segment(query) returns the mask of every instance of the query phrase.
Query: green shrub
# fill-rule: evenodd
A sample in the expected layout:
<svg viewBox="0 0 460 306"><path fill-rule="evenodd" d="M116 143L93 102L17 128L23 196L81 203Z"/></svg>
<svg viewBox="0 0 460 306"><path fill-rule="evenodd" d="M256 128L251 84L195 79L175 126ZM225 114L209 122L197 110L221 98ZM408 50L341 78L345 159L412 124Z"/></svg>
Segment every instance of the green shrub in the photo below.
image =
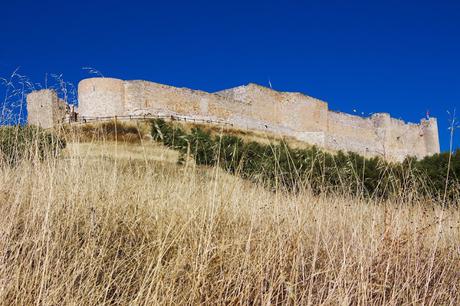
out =
<svg viewBox="0 0 460 306"><path fill-rule="evenodd" d="M416 163L415 167L418 172L425 174L428 179L427 184L428 192L438 195L439 197L443 197L445 192L447 193L447 197L452 198L458 197L460 180L460 149L458 149L450 156L449 152L445 152L426 157ZM446 175L449 171L449 180L446 179ZM447 181L447 189L446 186L446 181ZM450 166L449 163L449 158L450 160Z"/></svg>
<svg viewBox="0 0 460 306"><path fill-rule="evenodd" d="M238 171L242 161L243 154L242 154L244 146L244 142L238 137L230 135L222 135L217 139L218 143L218 148L217 146L218 154L218 161L220 166L227 171L234 174Z"/></svg>
<svg viewBox="0 0 460 306"><path fill-rule="evenodd" d="M43 159L47 157L55 157L66 145L65 141L54 134L37 127L31 126L4 126L0 128L0 160L6 164L13 165L24 159L31 159L36 158Z"/></svg>
<svg viewBox="0 0 460 306"><path fill-rule="evenodd" d="M215 140L212 138L210 133L203 130L199 128L193 128L191 132L187 137L190 147L190 152L194 157L197 164L204 165L215 165L217 158L217 146Z"/></svg>
<svg viewBox="0 0 460 306"><path fill-rule="evenodd" d="M307 149L294 149L284 142L268 145L255 142L245 142L237 136L219 135L213 137L210 133L194 127L189 134L176 125L158 119L151 122L151 129L153 138L167 146L180 151L183 154L190 154L197 164L211 166L218 165L227 171L239 175L244 178L262 183L271 188L283 188L290 191L298 191L299 187L308 188L315 193L332 192L338 192L366 197L386 198L390 196L401 198L416 195L440 199L444 196L446 182L446 176L449 160L449 153L444 153L435 155L418 161L414 158L407 158L403 163L391 163L379 158L366 158L353 152L332 154L322 151L315 147ZM450 169L450 179L447 186L447 197L451 200L459 197L460 159L460 150L451 156Z"/></svg>

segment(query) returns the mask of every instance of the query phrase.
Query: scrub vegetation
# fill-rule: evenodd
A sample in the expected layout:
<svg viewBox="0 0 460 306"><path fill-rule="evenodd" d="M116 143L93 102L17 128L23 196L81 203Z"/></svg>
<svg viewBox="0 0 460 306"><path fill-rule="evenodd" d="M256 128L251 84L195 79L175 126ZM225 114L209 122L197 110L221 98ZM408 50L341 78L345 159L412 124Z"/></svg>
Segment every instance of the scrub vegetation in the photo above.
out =
<svg viewBox="0 0 460 306"><path fill-rule="evenodd" d="M455 184L458 177L458 152L450 157L450 178L446 181L444 155L421 161L409 160L404 166L344 153L333 155L310 148L292 148L281 141L262 144L249 141L236 135L213 133L197 127L187 128L157 121L135 130L119 122L99 133L96 126L87 126L85 136L78 130L59 131L59 135L36 133L27 144L27 152L40 152L42 140L52 144L50 154L13 154L14 164L4 157L0 162L0 303L4 305L75 305L112 304L129 305L186 304L208 305L223 304L326 304L398 304L458 305L460 300L460 214ZM11 143L11 134L1 132L2 156L9 156L2 143ZM17 141L17 148L11 152L23 152L22 142ZM66 139L67 147L54 140ZM437 187L436 175L441 185Z"/></svg>

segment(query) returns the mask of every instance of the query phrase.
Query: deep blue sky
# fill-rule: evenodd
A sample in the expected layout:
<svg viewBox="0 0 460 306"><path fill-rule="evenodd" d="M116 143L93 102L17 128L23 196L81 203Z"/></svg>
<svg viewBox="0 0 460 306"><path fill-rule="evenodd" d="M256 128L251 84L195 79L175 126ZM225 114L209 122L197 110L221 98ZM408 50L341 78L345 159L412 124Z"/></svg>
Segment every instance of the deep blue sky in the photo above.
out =
<svg viewBox="0 0 460 306"><path fill-rule="evenodd" d="M448 150L448 111L456 108L460 116L460 0L420 1L258 1L137 1L22 1L0 0L0 76L7 76L17 67L34 82L44 82L46 73L62 73L66 80L76 83L82 78L90 76L82 67L94 67L106 76L128 79L144 79L179 86L214 91L251 82L267 85L269 78L275 90L300 91L328 102L331 109L352 113L390 112L392 116L414 122L425 116L428 108L432 116L438 117L442 149ZM460 143L458 129L456 145Z"/></svg>

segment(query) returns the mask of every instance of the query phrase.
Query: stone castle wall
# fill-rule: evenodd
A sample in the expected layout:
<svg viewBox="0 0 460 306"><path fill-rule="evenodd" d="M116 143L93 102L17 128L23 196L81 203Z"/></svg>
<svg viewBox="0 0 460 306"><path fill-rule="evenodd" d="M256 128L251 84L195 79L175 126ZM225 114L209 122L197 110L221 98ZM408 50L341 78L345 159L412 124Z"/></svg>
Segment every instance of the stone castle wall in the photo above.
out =
<svg viewBox="0 0 460 306"><path fill-rule="evenodd" d="M54 90L45 89L43 90L35 91L27 95L28 123L34 125L40 126L44 128L50 128L57 124L62 123L66 113L67 109L67 104L63 100L59 98Z"/></svg>
<svg viewBox="0 0 460 306"><path fill-rule="evenodd" d="M145 81L126 81L109 78L91 78L80 81L78 89L79 103L79 117L86 118L137 115L180 115L198 119L225 121L243 129L250 129L288 136L331 150L353 151L368 156L381 156L387 159L401 160L407 155L422 157L439 152L438 132L436 119L422 120L420 124L407 124L402 121L391 118L389 114L381 113L367 118L330 111L326 102L299 93L279 92L253 83L213 93L176 87ZM55 113L35 108L38 102L33 102L29 111L29 122L34 124ZM49 93L42 96L32 93L30 101L39 101L50 98ZM49 120L56 122L57 118Z"/></svg>
<svg viewBox="0 0 460 306"><path fill-rule="evenodd" d="M327 133L325 146L330 149L337 150L351 151L366 155L382 155L381 143L376 136L376 130L372 119L341 113L329 111L328 114Z"/></svg>
<svg viewBox="0 0 460 306"><path fill-rule="evenodd" d="M124 95L125 91L125 82L121 80L109 78L98 78L96 79L90 79L81 81L78 86L79 113L87 117L106 117L120 115L125 112L125 99Z"/></svg>
<svg viewBox="0 0 460 306"><path fill-rule="evenodd" d="M246 86L242 86L231 89L215 93L233 100L241 101L250 105L250 117L265 122L280 126L285 125L296 131L326 132L328 104L324 102L304 95L299 93L287 93L275 91L268 88L253 84L250 84Z"/></svg>

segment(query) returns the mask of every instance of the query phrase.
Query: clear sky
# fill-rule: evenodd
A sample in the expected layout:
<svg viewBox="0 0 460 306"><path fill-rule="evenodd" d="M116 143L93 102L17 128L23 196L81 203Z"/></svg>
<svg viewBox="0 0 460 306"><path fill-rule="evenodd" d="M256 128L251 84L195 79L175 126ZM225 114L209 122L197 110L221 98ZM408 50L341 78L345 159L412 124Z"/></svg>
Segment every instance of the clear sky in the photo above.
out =
<svg viewBox="0 0 460 306"><path fill-rule="evenodd" d="M286 91L299 91L329 102L330 109L351 113L368 115L373 112L389 112L394 117L414 122L425 116L428 109L432 116L438 117L442 150L449 150L448 112L457 108L457 120L460 116L460 0L422 1L238 1L121 1L24 1L0 0L0 77L8 76L15 68L35 82L44 83L46 73L62 73L65 80L77 83L82 78L92 76L81 67L94 67L105 76L127 79L143 79L178 86L214 91L252 82L268 86L270 80L274 89ZM459 147L460 130L457 130L455 147Z"/></svg>

